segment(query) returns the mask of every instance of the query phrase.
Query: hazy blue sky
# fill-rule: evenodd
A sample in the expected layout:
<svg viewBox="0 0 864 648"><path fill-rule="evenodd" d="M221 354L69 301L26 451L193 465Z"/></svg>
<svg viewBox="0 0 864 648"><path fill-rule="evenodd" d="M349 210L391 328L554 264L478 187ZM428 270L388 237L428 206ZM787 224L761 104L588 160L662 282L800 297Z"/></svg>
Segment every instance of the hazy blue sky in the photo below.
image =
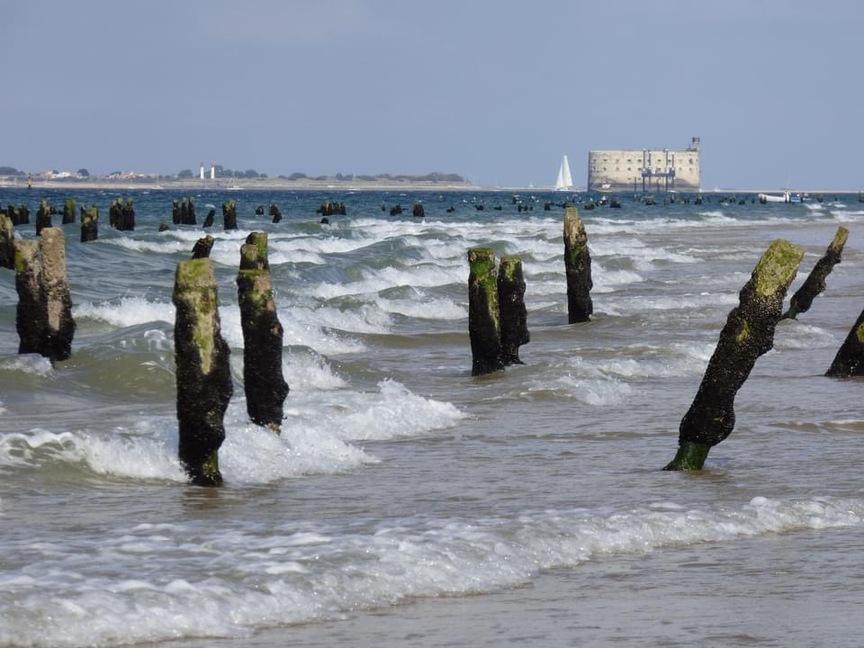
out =
<svg viewBox="0 0 864 648"><path fill-rule="evenodd" d="M154 171L170 175L212 161L230 168L271 174L399 173L454 172L486 186L552 185L562 153L568 155L576 184L585 185L589 149L686 148L692 136L702 137L702 189L784 187L858 190L864 186L864 79L864 2L849 0L0 0L0 164L27 170Z"/></svg>

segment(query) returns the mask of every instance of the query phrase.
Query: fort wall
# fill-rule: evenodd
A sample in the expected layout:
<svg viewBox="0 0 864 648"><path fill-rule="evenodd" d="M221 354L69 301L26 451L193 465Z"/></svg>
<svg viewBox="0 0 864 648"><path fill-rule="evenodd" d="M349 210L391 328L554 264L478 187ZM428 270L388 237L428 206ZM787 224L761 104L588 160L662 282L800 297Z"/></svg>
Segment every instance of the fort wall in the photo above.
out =
<svg viewBox="0 0 864 648"><path fill-rule="evenodd" d="M620 150L605 150L589 151L587 188L591 191L624 191L643 192L698 191L700 187L699 137L694 137L690 147L682 150L664 149Z"/></svg>

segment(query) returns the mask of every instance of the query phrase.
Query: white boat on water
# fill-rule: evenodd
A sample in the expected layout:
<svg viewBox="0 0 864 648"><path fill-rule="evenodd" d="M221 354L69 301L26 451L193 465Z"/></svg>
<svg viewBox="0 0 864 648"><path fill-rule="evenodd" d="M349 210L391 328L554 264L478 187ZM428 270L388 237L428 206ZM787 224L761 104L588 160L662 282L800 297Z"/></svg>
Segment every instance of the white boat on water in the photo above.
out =
<svg viewBox="0 0 864 648"><path fill-rule="evenodd" d="M554 188L557 191L573 191L575 190L572 179L567 156L564 155L560 166L558 172Z"/></svg>
<svg viewBox="0 0 864 648"><path fill-rule="evenodd" d="M797 203L806 202L809 198L808 194L793 193L789 191L785 191L781 195L760 193L758 195L758 199L760 203Z"/></svg>

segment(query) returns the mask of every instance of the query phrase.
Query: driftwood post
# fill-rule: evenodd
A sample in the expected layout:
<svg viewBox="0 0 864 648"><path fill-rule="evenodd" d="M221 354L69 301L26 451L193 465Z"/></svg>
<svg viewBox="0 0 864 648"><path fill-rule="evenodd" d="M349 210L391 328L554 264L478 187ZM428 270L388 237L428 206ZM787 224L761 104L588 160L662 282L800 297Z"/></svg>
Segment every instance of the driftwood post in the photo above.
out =
<svg viewBox="0 0 864 648"><path fill-rule="evenodd" d="M38 353L54 362L68 359L71 354L71 346L76 326L72 316L72 305L66 269L64 233L61 229L51 227L43 230L39 240L15 240L16 287L19 298L16 315L16 327L19 334L19 353Z"/></svg>
<svg viewBox="0 0 864 648"><path fill-rule="evenodd" d="M772 348L775 329L781 315L785 294L796 274L803 255L803 249L779 238L770 245L757 264L749 280L739 293L739 305L730 312L693 402L679 425L679 447L675 457L664 470L701 469L710 449L728 437L735 425L734 401L736 394L749 375L757 359Z"/></svg>
<svg viewBox="0 0 864 648"><path fill-rule="evenodd" d="M80 238L81 242L95 241L98 237L98 222L99 214L97 205L93 204L88 211L81 207L81 233Z"/></svg>
<svg viewBox="0 0 864 648"><path fill-rule="evenodd" d="M14 259L15 255L14 238L14 228L12 220L5 212L0 211L0 267L14 269Z"/></svg>
<svg viewBox="0 0 864 648"><path fill-rule="evenodd" d="M224 415L233 392L229 362L229 348L222 336L218 307L217 286L210 259L195 259L178 262L172 301L176 308L174 333L176 365L177 412L179 426L179 459L193 484L204 486L220 486L223 480L218 463L218 450L225 438Z"/></svg>
<svg viewBox="0 0 864 648"><path fill-rule="evenodd" d="M522 364L518 354L520 346L530 341L530 336L527 325L527 310L525 306L524 297L526 286L523 274L521 259L511 256L503 256L500 261L497 279L497 287L499 303L500 336L502 353L502 360L505 365Z"/></svg>
<svg viewBox="0 0 864 648"><path fill-rule="evenodd" d="M289 392L289 387L284 379L282 370L283 328L279 320L273 295L269 268L267 234L262 232L253 232L247 238L246 243L242 246L239 272L237 277L238 297L244 341L244 355L243 372L248 414L251 420L258 425L266 426L279 434L283 415L283 403Z"/></svg>
<svg viewBox="0 0 864 648"><path fill-rule="evenodd" d="M846 378L864 375L864 309L860 314L837 353L825 376L839 378Z"/></svg>
<svg viewBox="0 0 864 648"><path fill-rule="evenodd" d="M823 256L819 259L803 284L790 299L790 305L783 318L796 318L798 314L808 311L814 299L826 289L825 279L833 269L834 265L841 262L841 255L849 234L848 229L842 225L837 228L834 238Z"/></svg>
<svg viewBox="0 0 864 648"><path fill-rule="evenodd" d="M478 247L469 250L468 257L470 269L468 283L469 305L469 332L472 354L472 377L503 370L501 339L499 320L500 315L495 257L494 253L490 248Z"/></svg>
<svg viewBox="0 0 864 648"><path fill-rule="evenodd" d="M593 304L590 294L593 284L591 276L591 262L584 225L575 207L566 207L564 221L564 243L565 251L564 256L567 286L568 310L568 323L588 322L593 311Z"/></svg>
<svg viewBox="0 0 864 648"><path fill-rule="evenodd" d="M230 200L226 203L223 203L222 207L223 217L223 230L232 230L237 229L236 210L236 204L234 200Z"/></svg>

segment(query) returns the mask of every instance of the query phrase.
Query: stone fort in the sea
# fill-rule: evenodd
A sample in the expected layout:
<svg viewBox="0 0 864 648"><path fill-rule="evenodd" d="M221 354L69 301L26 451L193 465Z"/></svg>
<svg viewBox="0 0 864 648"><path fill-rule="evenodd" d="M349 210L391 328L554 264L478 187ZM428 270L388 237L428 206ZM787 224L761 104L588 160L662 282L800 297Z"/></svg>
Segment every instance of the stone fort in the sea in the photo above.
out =
<svg viewBox="0 0 864 648"><path fill-rule="evenodd" d="M621 150L603 150L589 151L587 189L595 191L628 191L643 192L698 191L700 187L699 137L693 137L690 146L684 150L661 149Z"/></svg>

